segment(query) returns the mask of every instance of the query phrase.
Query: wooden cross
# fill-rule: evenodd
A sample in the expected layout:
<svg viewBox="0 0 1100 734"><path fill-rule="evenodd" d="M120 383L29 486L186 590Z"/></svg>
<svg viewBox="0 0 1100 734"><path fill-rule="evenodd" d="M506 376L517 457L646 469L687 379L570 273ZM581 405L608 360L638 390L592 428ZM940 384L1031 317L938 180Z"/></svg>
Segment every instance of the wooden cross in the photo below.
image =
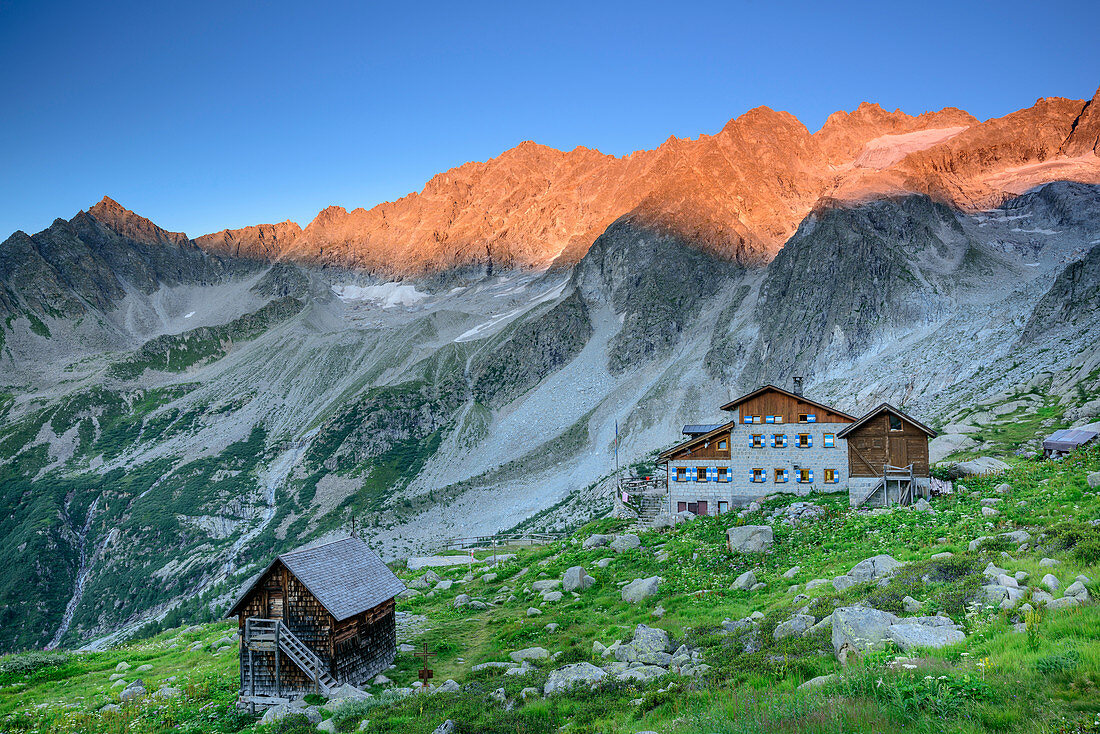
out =
<svg viewBox="0 0 1100 734"><path fill-rule="evenodd" d="M434 657L434 654L428 652L427 644L423 643L423 650L414 654L414 656L423 659L423 668L419 671L418 676L424 687L426 688L430 685L429 681L434 677L434 672L426 666L430 657Z"/></svg>

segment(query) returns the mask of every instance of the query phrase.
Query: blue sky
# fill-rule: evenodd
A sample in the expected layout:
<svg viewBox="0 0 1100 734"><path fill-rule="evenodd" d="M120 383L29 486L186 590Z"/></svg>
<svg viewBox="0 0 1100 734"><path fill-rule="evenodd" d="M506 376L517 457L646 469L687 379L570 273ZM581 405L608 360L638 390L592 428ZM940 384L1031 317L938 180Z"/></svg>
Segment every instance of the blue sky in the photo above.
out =
<svg viewBox="0 0 1100 734"><path fill-rule="evenodd" d="M1030 105L1040 96L1090 97L1100 83L1100 2L888 2L538 3L156 2L69 2L0 0L0 240L16 229L34 232L109 195L161 225L194 236L219 229L292 218L304 226L323 206L366 207L416 191L436 172L493 156L527 138L565 150L582 144L614 155L656 146L670 135L689 137L718 131L726 121L759 104L790 111L815 131L829 113L868 100L912 113L958 105L984 120Z"/></svg>

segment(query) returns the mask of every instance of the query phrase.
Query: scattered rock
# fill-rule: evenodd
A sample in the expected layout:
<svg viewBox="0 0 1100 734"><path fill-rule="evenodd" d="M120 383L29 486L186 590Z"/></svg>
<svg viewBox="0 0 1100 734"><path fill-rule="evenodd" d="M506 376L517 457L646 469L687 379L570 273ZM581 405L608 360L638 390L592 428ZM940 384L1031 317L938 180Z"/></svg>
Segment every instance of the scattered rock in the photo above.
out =
<svg viewBox="0 0 1100 734"><path fill-rule="evenodd" d="M566 592L582 591L588 588L596 581L585 572L584 568L580 566L573 566L566 570L562 580L563 588Z"/></svg>
<svg viewBox="0 0 1100 734"><path fill-rule="evenodd" d="M545 659L549 657L549 652L545 649L541 647L531 647L512 652L510 656L513 661L518 663L525 660L534 660Z"/></svg>
<svg viewBox="0 0 1100 734"><path fill-rule="evenodd" d="M773 639L778 640L794 636L800 636L808 630L814 625L815 619L812 615L804 614L796 614L789 619L777 625L773 633Z"/></svg>
<svg viewBox="0 0 1100 734"><path fill-rule="evenodd" d="M432 734L453 734L456 726L454 721L447 719L434 730Z"/></svg>
<svg viewBox="0 0 1100 734"><path fill-rule="evenodd" d="M656 576L643 579L636 579L623 587L621 594L623 600L632 603L636 603L646 598L657 595L661 578Z"/></svg>
<svg viewBox="0 0 1100 734"><path fill-rule="evenodd" d="M625 534L617 537L610 545L611 549L619 553L629 550L640 548L641 544L639 536L631 534Z"/></svg>
<svg viewBox="0 0 1100 734"><path fill-rule="evenodd" d="M909 613L917 613L921 608L921 603L910 596L905 596L902 601L905 611Z"/></svg>
<svg viewBox="0 0 1100 734"><path fill-rule="evenodd" d="M940 648L945 646L959 643L965 640L965 634L956 628L947 626L928 626L919 624L907 623L904 619L902 623L891 625L887 631L889 638L895 642L901 650L906 651L912 648Z"/></svg>
<svg viewBox="0 0 1100 734"><path fill-rule="evenodd" d="M795 577L801 570L801 566L794 566L783 574L781 575L785 579L790 579Z"/></svg>
<svg viewBox="0 0 1100 734"><path fill-rule="evenodd" d="M606 677L607 673L603 670L590 663L582 662L563 667L551 672L544 687L544 695L550 695L559 692L568 690L576 685L586 685L593 687Z"/></svg>
<svg viewBox="0 0 1100 734"><path fill-rule="evenodd" d="M836 591L839 592L844 590L858 582L851 575L843 575L834 578L831 583Z"/></svg>
<svg viewBox="0 0 1100 734"><path fill-rule="evenodd" d="M753 571L748 571L737 577L730 587L730 590L749 590L758 583Z"/></svg>
<svg viewBox="0 0 1100 734"><path fill-rule="evenodd" d="M589 549L607 546L609 544L616 538L612 535L594 534L585 539L582 544L582 548Z"/></svg>
<svg viewBox="0 0 1100 734"><path fill-rule="evenodd" d="M903 564L887 554L880 554L857 563L847 575L857 581L865 581L876 580L890 576Z"/></svg>
<svg viewBox="0 0 1100 734"><path fill-rule="evenodd" d="M531 617L536 616L540 616L543 612L539 609L534 607L529 607L526 612L526 616Z"/></svg>
<svg viewBox="0 0 1100 734"><path fill-rule="evenodd" d="M893 614L867 607L852 606L836 608L833 612L832 637L833 646L838 658L843 659L842 654L847 650L858 652L874 649L881 649L888 637L888 628L897 622L898 618Z"/></svg>
<svg viewBox="0 0 1100 734"><path fill-rule="evenodd" d="M965 476L978 476L1002 473L1010 467L1006 462L990 457L979 457L971 460L954 464L949 468L949 472L953 479Z"/></svg>
<svg viewBox="0 0 1100 734"><path fill-rule="evenodd" d="M798 689L805 689L814 688L826 685L833 682L839 678L838 674L829 674L816 677L804 682L798 686Z"/></svg>
<svg viewBox="0 0 1100 734"><path fill-rule="evenodd" d="M1052 558L1048 558L1044 557L1039 563L1039 567L1052 567L1060 565L1060 561Z"/></svg>
<svg viewBox="0 0 1100 734"><path fill-rule="evenodd" d="M771 527L766 525L747 525L729 528L727 532L727 541L729 550L744 553L754 553L766 551L773 543L773 531Z"/></svg>

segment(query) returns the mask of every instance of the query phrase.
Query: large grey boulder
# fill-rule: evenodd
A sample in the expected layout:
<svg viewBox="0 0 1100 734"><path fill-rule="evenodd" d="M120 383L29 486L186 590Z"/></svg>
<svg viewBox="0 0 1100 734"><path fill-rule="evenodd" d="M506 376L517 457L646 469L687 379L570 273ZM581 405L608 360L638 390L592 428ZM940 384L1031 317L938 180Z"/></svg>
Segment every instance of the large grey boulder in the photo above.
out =
<svg viewBox="0 0 1100 734"><path fill-rule="evenodd" d="M434 730L432 734L451 734L455 731L456 725L454 721L447 719Z"/></svg>
<svg viewBox="0 0 1100 734"><path fill-rule="evenodd" d="M1087 475L1086 480L1090 488L1095 489L1100 487L1100 472L1092 472Z"/></svg>
<svg viewBox="0 0 1100 734"><path fill-rule="evenodd" d="M623 601L631 603L636 603L642 600L656 595L658 591L661 579L660 577L656 576L643 579L636 579L623 587L621 594Z"/></svg>
<svg viewBox="0 0 1100 734"><path fill-rule="evenodd" d="M670 646L670 639L667 632L658 628L653 628L643 624L639 624L631 641L616 648L613 654L618 661L631 663L635 662L668 666L671 661L671 657L668 653Z"/></svg>
<svg viewBox="0 0 1100 734"><path fill-rule="evenodd" d="M831 580L832 585L837 592L840 592L857 583L856 579L849 575L840 575Z"/></svg>
<svg viewBox="0 0 1100 734"><path fill-rule="evenodd" d="M959 643L965 640L965 633L951 626L926 626L921 624L907 623L903 619L902 623L891 625L887 632L889 639L893 640L903 652L915 648L938 648Z"/></svg>
<svg viewBox="0 0 1100 734"><path fill-rule="evenodd" d="M763 552L769 549L773 543L773 531L771 527L766 525L747 525L729 528L727 532L727 543L730 551L749 553Z"/></svg>
<svg viewBox="0 0 1100 734"><path fill-rule="evenodd" d="M641 544L640 539L637 535L630 534L626 534L617 537L610 545L611 549L620 553L625 551L640 548Z"/></svg>
<svg viewBox="0 0 1100 734"><path fill-rule="evenodd" d="M544 687L544 695L551 695L555 693L567 691L575 686L584 685L594 687L608 674L603 670L587 661L566 666L551 672Z"/></svg>
<svg viewBox="0 0 1100 734"><path fill-rule="evenodd" d="M979 457L968 461L960 462L952 465L949 469L950 474L955 478L967 476L977 476L995 474L999 474L1010 468L1006 462L990 457Z"/></svg>
<svg viewBox="0 0 1100 734"><path fill-rule="evenodd" d="M541 647L531 647L511 652L510 656L513 661L517 663L527 660L532 660L545 659L549 657L549 652L545 649Z"/></svg>
<svg viewBox="0 0 1100 734"><path fill-rule="evenodd" d="M588 588L595 583L595 579L587 575L583 567L579 566L573 566L566 570L563 576L562 584L564 592L582 591Z"/></svg>
<svg viewBox="0 0 1100 734"><path fill-rule="evenodd" d="M892 613L861 606L835 608L832 614L832 641L834 650L839 656L844 649L859 652L882 648L888 639L888 628L898 622L898 618Z"/></svg>
<svg viewBox="0 0 1100 734"><path fill-rule="evenodd" d="M777 625L773 633L773 638L777 641L788 637L799 636L806 632L814 625L815 619L812 615L804 614L796 614L789 619Z"/></svg>
<svg viewBox="0 0 1100 734"><path fill-rule="evenodd" d="M880 554L857 563L847 575L858 582L876 580L890 576L903 564L887 554Z"/></svg>
<svg viewBox="0 0 1100 734"><path fill-rule="evenodd" d="M536 592L541 594L553 590L562 583L560 580L554 579L546 579L533 582L532 585L532 589Z"/></svg>
<svg viewBox="0 0 1100 734"><path fill-rule="evenodd" d="M757 584L757 580L753 571L748 571L737 577L730 587L730 590L742 590L747 591Z"/></svg>
<svg viewBox="0 0 1100 734"><path fill-rule="evenodd" d="M616 679L624 681L633 680L645 682L662 676L668 674L668 670L662 666L648 664L630 668L615 675Z"/></svg>
<svg viewBox="0 0 1100 734"><path fill-rule="evenodd" d="M582 544L582 548L589 549L607 546L609 544L614 540L615 536L611 535L598 534L594 534L585 539Z"/></svg>

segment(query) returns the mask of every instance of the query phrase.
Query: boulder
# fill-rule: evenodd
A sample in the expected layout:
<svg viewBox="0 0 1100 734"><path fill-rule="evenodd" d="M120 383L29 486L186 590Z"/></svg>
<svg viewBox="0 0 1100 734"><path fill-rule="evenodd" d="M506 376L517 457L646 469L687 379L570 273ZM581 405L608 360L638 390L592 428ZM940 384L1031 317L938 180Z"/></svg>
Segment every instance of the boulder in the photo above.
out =
<svg viewBox="0 0 1100 734"><path fill-rule="evenodd" d="M1046 608L1050 610L1059 610L1069 608L1077 605L1081 602L1075 597L1068 596L1060 598L1052 599L1046 603Z"/></svg>
<svg viewBox="0 0 1100 734"><path fill-rule="evenodd" d="M532 584L532 589L537 593L542 593L553 590L563 583L559 580L555 579L547 579L536 581Z"/></svg>
<svg viewBox="0 0 1100 734"><path fill-rule="evenodd" d="M567 691L575 686L584 685L594 687L608 675L605 671L588 662L582 662L563 667L551 672L544 687L544 695L550 695L560 692Z"/></svg>
<svg viewBox="0 0 1100 734"><path fill-rule="evenodd" d="M589 549L607 546L609 544L616 538L612 535L594 534L585 539L582 544L582 548Z"/></svg>
<svg viewBox="0 0 1100 734"><path fill-rule="evenodd" d="M1089 487L1093 489L1100 487L1100 472L1092 472L1087 475L1086 481Z"/></svg>
<svg viewBox="0 0 1100 734"><path fill-rule="evenodd" d="M314 707L293 706L286 704L280 704L268 709L260 720L261 724L272 724L292 714L301 714L305 716L310 723L316 726L321 723L321 713Z"/></svg>
<svg viewBox="0 0 1100 734"><path fill-rule="evenodd" d="M540 616L543 612L539 609L534 607L529 607L526 612L526 616L531 617L536 616Z"/></svg>
<svg viewBox="0 0 1100 734"><path fill-rule="evenodd" d="M549 657L549 652L545 649L541 647L531 647L512 652L510 656L513 661L518 663L525 660L534 660L545 659Z"/></svg>
<svg viewBox="0 0 1100 734"><path fill-rule="evenodd" d="M618 536L610 545L610 548L616 552L619 553L640 548L641 544L640 539L637 535L628 534Z"/></svg>
<svg viewBox="0 0 1100 734"><path fill-rule="evenodd" d="M956 463L949 468L949 472L953 478L968 476L975 476L999 474L1010 468L1006 462L990 457L979 457L972 460Z"/></svg>
<svg viewBox="0 0 1100 734"><path fill-rule="evenodd" d="M564 592L582 591L588 588L596 581L585 572L584 568L580 566L573 566L565 571L562 582Z"/></svg>
<svg viewBox="0 0 1100 734"><path fill-rule="evenodd" d="M991 508L993 507L983 506L981 509L981 513L983 517L994 517L1000 514L998 510Z"/></svg>
<svg viewBox="0 0 1100 734"><path fill-rule="evenodd" d="M959 643L965 640L965 633L953 627L943 626L927 626L919 624L906 623L903 619L902 623L891 625L887 631L888 637L895 642L902 651L907 651L913 648L940 648L945 646Z"/></svg>
<svg viewBox="0 0 1100 734"><path fill-rule="evenodd" d="M798 686L798 689L807 689L820 687L831 683L838 680L839 676L836 674L829 674L816 677L804 682Z"/></svg>
<svg viewBox="0 0 1100 734"><path fill-rule="evenodd" d="M559 591L547 591L542 594L542 600L546 602L555 602L560 601L563 597L563 593Z"/></svg>
<svg viewBox="0 0 1100 734"><path fill-rule="evenodd" d="M643 579L636 579L623 587L621 594L623 601L631 603L636 603L642 600L657 595L661 578L656 576Z"/></svg>
<svg viewBox="0 0 1100 734"><path fill-rule="evenodd" d="M1044 557L1039 563L1039 567L1052 567L1060 565L1060 561L1056 560L1056 559Z"/></svg>
<svg viewBox="0 0 1100 734"><path fill-rule="evenodd" d="M1064 596L1075 597L1082 601L1089 601L1089 592L1083 583L1078 580L1073 583L1065 589Z"/></svg>
<svg viewBox="0 0 1100 734"><path fill-rule="evenodd" d="M932 506L925 498L921 497L915 502L911 506L914 511L925 512L934 512L934 508Z"/></svg>
<svg viewBox="0 0 1100 734"><path fill-rule="evenodd" d="M815 579L808 581L805 585L805 590L810 591L830 583L830 579Z"/></svg>
<svg viewBox="0 0 1100 734"><path fill-rule="evenodd" d="M729 551L748 553L764 552L770 548L773 543L773 532L771 527L766 525L748 525L729 528L727 532L727 540Z"/></svg>
<svg viewBox="0 0 1100 734"><path fill-rule="evenodd" d="M436 693L452 693L460 691L461 689L460 685L454 680L449 679L433 691Z"/></svg>
<svg viewBox="0 0 1100 734"><path fill-rule="evenodd" d="M730 590L749 590L756 585L757 580L753 571L748 571L737 577L730 587Z"/></svg>
<svg viewBox="0 0 1100 734"><path fill-rule="evenodd" d="M451 734L455 731L456 725L454 721L447 719L434 730L432 734Z"/></svg>
<svg viewBox="0 0 1100 734"><path fill-rule="evenodd" d="M154 698L161 699L174 699L182 696L182 691L180 688L171 686L164 686L152 694Z"/></svg>
<svg viewBox="0 0 1100 734"><path fill-rule="evenodd" d="M1060 583L1056 576L1048 573L1041 578L1040 584L1051 592L1057 591L1060 587Z"/></svg>
<svg viewBox="0 0 1100 734"><path fill-rule="evenodd" d="M777 625L773 633L773 638L777 641L788 637L799 636L803 634L814 625L815 619L812 615L804 614L796 614L789 619Z"/></svg>
<svg viewBox="0 0 1100 734"><path fill-rule="evenodd" d="M833 612L832 639L834 650L839 656L844 648L860 652L873 649L881 649L889 638L888 631L890 626L897 623L898 619L894 614L867 607L853 606L836 608Z"/></svg>
<svg viewBox="0 0 1100 734"><path fill-rule="evenodd" d="M930 440L928 445L929 461L933 463L937 463L948 456L959 451L964 451L977 446L977 441L962 433L945 433ZM970 426L966 428L973 430Z"/></svg>
<svg viewBox="0 0 1100 734"><path fill-rule="evenodd" d="M631 680L636 680L641 682L645 682L662 676L668 674L668 670L663 667L655 665L641 665L641 666L630 668L615 675L616 679L624 681Z"/></svg>
<svg viewBox="0 0 1100 734"><path fill-rule="evenodd" d="M781 576L785 579L790 579L795 577L801 570L801 566L794 566L787 571Z"/></svg>
<svg viewBox="0 0 1100 734"><path fill-rule="evenodd" d="M906 612L911 613L917 613L921 608L921 603L908 595L903 598L902 603Z"/></svg>
<svg viewBox="0 0 1100 734"><path fill-rule="evenodd" d="M337 730L334 722L331 718L323 721L317 725L317 731L335 734Z"/></svg>
<svg viewBox="0 0 1100 734"><path fill-rule="evenodd" d="M880 554L857 563L851 570L848 575L858 582L876 580L890 576L903 564L887 554Z"/></svg>
<svg viewBox="0 0 1100 734"><path fill-rule="evenodd" d="M834 578L831 583L836 591L839 592L844 590L858 582L851 575L843 575Z"/></svg>

